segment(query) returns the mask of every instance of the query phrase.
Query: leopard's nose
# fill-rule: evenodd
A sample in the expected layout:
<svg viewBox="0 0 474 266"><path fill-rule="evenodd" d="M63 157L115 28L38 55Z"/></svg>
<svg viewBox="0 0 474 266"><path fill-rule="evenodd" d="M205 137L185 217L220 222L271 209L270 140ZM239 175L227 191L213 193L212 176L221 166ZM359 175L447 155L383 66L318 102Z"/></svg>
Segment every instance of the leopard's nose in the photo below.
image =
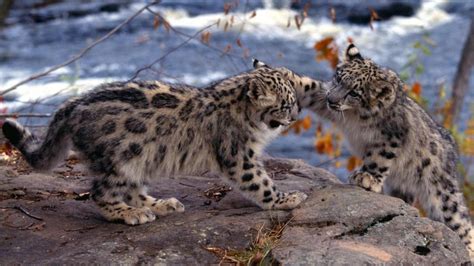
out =
<svg viewBox="0 0 474 266"><path fill-rule="evenodd" d="M326 98L327 101L329 105L337 105L338 103L339 102L335 99L333 99L329 94Z"/></svg>

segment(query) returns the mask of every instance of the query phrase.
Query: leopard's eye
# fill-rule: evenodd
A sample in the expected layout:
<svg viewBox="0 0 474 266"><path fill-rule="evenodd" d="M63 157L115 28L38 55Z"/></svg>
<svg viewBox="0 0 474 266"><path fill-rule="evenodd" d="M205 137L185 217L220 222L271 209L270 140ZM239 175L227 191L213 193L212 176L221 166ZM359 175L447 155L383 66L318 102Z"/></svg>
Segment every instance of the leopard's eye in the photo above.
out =
<svg viewBox="0 0 474 266"><path fill-rule="evenodd" d="M351 90L348 94L349 96L354 97L359 97L359 94L353 90Z"/></svg>

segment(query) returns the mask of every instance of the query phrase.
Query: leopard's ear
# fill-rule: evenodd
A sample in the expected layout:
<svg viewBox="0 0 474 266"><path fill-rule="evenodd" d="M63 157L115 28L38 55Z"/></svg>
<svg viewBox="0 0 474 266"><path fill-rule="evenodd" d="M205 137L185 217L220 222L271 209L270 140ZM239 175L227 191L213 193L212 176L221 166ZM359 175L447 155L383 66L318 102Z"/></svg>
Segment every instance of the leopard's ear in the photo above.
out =
<svg viewBox="0 0 474 266"><path fill-rule="evenodd" d="M359 59L362 60L363 58L360 53L358 48L353 44L349 44L349 45L346 50L345 57L345 61L351 61L355 59Z"/></svg>
<svg viewBox="0 0 474 266"><path fill-rule="evenodd" d="M253 68L256 69L257 69L261 67L269 67L268 65L261 61L255 58L252 59L253 63Z"/></svg>
<svg viewBox="0 0 474 266"><path fill-rule="evenodd" d="M249 83L247 95L252 103L253 104L258 107L267 107L272 105L276 103L277 97L275 93L260 77L254 76L248 80Z"/></svg>

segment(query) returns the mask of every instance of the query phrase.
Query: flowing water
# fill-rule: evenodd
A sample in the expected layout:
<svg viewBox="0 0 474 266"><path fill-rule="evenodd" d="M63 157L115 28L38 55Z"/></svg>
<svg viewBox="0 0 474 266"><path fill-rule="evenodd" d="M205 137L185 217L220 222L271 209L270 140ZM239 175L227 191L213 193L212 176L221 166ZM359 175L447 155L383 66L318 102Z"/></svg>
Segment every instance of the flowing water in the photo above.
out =
<svg viewBox="0 0 474 266"><path fill-rule="evenodd" d="M469 20L460 13L448 13L443 8L445 1L425 1L412 17L394 17L388 20L374 23L373 31L368 25L354 25L342 19L335 23L325 16L327 11L312 11L299 30L295 26L294 17L299 11L285 8L281 9L264 8L260 1L247 1L247 5L243 4L226 16L223 12L223 1L166 1L152 9L163 14L173 27L189 35L220 19L219 27L210 28L210 44L222 50L231 44L230 56L205 46L195 39L173 52L169 52L188 38L165 30L163 26L153 31L153 15L145 12L112 37L96 47L77 62L46 77L22 86L13 93L6 95L1 107L7 107L9 112L38 113L51 113L66 99L103 82L118 80L128 80L137 70L165 54L169 53L153 70L140 73L139 79L161 79L173 82L182 82L198 86L247 70L251 65L250 58L255 57L271 65L281 65L316 78L329 79L333 71L326 62L316 62L314 47L315 42L332 35L340 48L346 47L348 37L352 38L363 54L382 64L400 72L414 51L413 43L427 35L432 43L430 56L421 56L420 61L425 67L425 71L417 78L423 86L423 95L432 102L437 98L439 85L445 82L448 88L452 82L468 30ZM74 18L59 18L40 23L16 23L0 32L0 89L4 89L32 74L64 61L113 28L144 5L143 1L136 1L117 12L98 12ZM332 163L323 164L330 158L317 154L314 149L314 128L299 135L290 134L277 139L267 149L269 154L282 157L300 158L314 165L322 164L343 179L349 173L343 168L334 168ZM465 100L460 127L464 128L469 115L469 103L474 99L474 91L470 90ZM33 126L47 125L48 118L22 118L20 122ZM226 21L230 20L232 14L235 22L224 31ZM474 84L474 75L471 75L471 88ZM289 1L276 1L285 6ZM287 27L288 20L291 20L291 26ZM238 38L242 47L235 42ZM241 58L246 53L249 58ZM253 10L257 16L252 17Z"/></svg>

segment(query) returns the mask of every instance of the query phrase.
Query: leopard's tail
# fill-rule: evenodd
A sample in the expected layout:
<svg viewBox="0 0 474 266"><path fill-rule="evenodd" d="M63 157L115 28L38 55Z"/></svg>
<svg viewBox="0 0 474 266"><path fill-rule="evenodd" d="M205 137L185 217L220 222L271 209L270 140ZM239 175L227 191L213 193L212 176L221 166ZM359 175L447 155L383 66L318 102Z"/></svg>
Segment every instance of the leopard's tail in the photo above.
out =
<svg viewBox="0 0 474 266"><path fill-rule="evenodd" d="M40 140L26 128L14 120L8 119L4 121L2 128L3 133L10 143L14 146L21 152L28 163L34 168L40 170L48 170L57 165L57 163L65 157L69 149L69 129L67 122L74 105L70 104L59 109L56 113L48 128L46 136L43 141Z"/></svg>

